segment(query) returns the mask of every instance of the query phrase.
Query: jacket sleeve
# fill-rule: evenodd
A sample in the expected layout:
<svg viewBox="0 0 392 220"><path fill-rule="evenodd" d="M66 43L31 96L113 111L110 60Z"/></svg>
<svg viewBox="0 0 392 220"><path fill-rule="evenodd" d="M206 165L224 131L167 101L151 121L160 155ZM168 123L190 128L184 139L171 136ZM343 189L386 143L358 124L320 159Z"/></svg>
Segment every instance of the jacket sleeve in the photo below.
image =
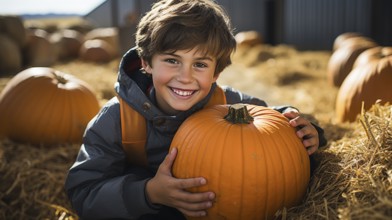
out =
<svg viewBox="0 0 392 220"><path fill-rule="evenodd" d="M222 86L223 90L225 91L226 99L227 103L230 104L239 103L243 103L269 107L281 113L283 113L292 108L296 109L299 111L298 109L292 106L287 105L277 106L268 106L266 102L258 98L250 96L239 91L231 87L227 86ZM321 147L326 145L327 141L324 135L324 131L317 123L313 122L311 122L318 132L319 140L319 146Z"/></svg>
<svg viewBox="0 0 392 220"><path fill-rule="evenodd" d="M105 105L97 116L91 120L86 129L81 147L78 155L76 161L70 169L66 178L65 188L71 203L75 210L82 219L93 219L120 218L135 219L144 214L149 213L155 213L157 210L148 203L145 194L145 185L148 179L152 177L149 171L139 168L133 167L127 169L125 154L121 146L121 137L118 101L112 100Z"/></svg>

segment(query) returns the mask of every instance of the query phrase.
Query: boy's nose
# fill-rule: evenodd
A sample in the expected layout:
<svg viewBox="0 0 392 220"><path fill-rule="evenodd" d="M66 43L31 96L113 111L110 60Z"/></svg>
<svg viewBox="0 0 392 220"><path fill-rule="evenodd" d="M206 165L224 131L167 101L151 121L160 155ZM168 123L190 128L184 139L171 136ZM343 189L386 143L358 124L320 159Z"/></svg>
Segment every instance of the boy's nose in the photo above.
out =
<svg viewBox="0 0 392 220"><path fill-rule="evenodd" d="M192 71L192 67L188 67L184 66L185 67L182 67L177 77L177 80L184 83L188 83L192 81L193 80Z"/></svg>

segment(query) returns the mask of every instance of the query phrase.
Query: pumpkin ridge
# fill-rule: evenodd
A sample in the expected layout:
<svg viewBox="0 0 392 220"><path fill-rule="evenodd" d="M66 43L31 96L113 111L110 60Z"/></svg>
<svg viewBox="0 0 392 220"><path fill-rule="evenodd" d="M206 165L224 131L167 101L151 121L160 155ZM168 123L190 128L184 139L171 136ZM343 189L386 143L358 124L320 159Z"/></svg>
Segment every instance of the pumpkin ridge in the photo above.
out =
<svg viewBox="0 0 392 220"><path fill-rule="evenodd" d="M222 146L226 146L226 151L232 150L228 148L233 143L228 143L227 141L232 129L233 129L233 124L229 123L231 124L224 124L222 130L222 137L223 142ZM227 201L226 200L222 200L222 196L223 196L223 198L227 197L226 195L222 195L220 191L215 193L217 193L217 201L220 201L220 206L216 208L218 209L217 213L221 216L227 217L220 211L223 207L222 206L226 205ZM227 167L222 163L213 164L215 166L218 164L219 168L219 175L220 177L225 176ZM225 150L225 148L221 147L219 149L219 157L220 158L215 161L226 161ZM228 184L232 183L232 182L231 178L230 180L226 181L230 183L226 183L223 181L219 181L219 189L225 189ZM225 115L220 115L223 116ZM230 186L229 189L231 188Z"/></svg>
<svg viewBox="0 0 392 220"><path fill-rule="evenodd" d="M68 105L71 112L70 119L71 120L68 120L73 122L70 124L74 126L69 126L69 132L68 134L70 139L75 139L75 136L79 133L78 130L79 125L74 122L80 121L77 114L74 114L79 110L78 106L83 106L83 103L81 99L79 99L83 96L78 96L78 94L71 94L69 100L70 100ZM85 109L82 111L82 115L85 115L86 113ZM77 91L75 92L75 90L71 90L72 93L77 93ZM80 114L79 117L81 117ZM82 139L82 137L79 138Z"/></svg>
<svg viewBox="0 0 392 220"><path fill-rule="evenodd" d="M58 90L54 89L53 91L48 91L46 96L50 98L44 98L49 102L41 103L40 102L40 106L42 106L42 112L40 113L36 113L40 116L35 118L36 123L35 124L43 129L38 130L34 129L33 130L37 132L32 132L33 135L37 137L36 142L38 142L45 137L49 137L50 141L49 140L50 143L55 142L55 140L59 138L56 136L58 128L62 126L58 123L59 117L56 117L57 115L53 108L55 105L57 108L57 103L58 103L56 98L59 94ZM42 120L45 118L50 120ZM46 121L45 125L44 123Z"/></svg>
<svg viewBox="0 0 392 220"><path fill-rule="evenodd" d="M270 176L268 166L268 159L267 159L269 155L270 149L269 149L265 147L259 147L260 151L262 151L261 156L264 157L262 161L264 161L263 162L262 166L261 164L258 166L261 166L264 176ZM269 191L270 185L268 180L263 179L262 185L266 186L265 189L262 189L262 192L265 193L265 196L260 196L263 198L268 198L270 190ZM260 204L263 204L262 213L266 213L266 210L268 210L268 201L264 200L262 200ZM255 137L257 137L257 142L260 144L257 146L265 146L264 142L265 140L261 137L263 136L259 135ZM261 172L257 174L261 176ZM265 216L264 216L265 218L267 217Z"/></svg>
<svg viewBox="0 0 392 220"><path fill-rule="evenodd" d="M15 137L15 131L19 131L23 134L28 134L29 132L28 128L25 126L21 125L19 121L14 121L14 119L13 115L16 115L20 117L21 121L25 121L29 119L29 115L23 113L25 109L31 109L34 107L33 103L29 102L23 102L24 108L18 108L14 109L8 108L8 113L5 117L5 119L9 121L7 129L8 133L6 135L10 137L12 139L17 139L17 137ZM27 86L23 86L19 87L13 86L15 87L8 91L6 95L5 92L2 100L9 98L8 99L9 103L5 102L4 105L7 106L14 106L14 103L18 100L22 98L23 98L24 91L28 91L29 89L28 87L31 82L26 82ZM33 94L30 92L26 93L29 94ZM30 98L27 100L31 100Z"/></svg>
<svg viewBox="0 0 392 220"><path fill-rule="evenodd" d="M286 149L282 149L290 152L290 153L284 155L286 156L282 161L284 160L286 162L283 164L289 164L293 169L294 167L293 172L287 173L283 176L284 180L284 184L287 188L285 190L284 199L284 203L282 204L286 204L291 206L293 203L293 198L289 198L292 196L287 195L290 193L294 191L295 191L294 195L298 193L297 184L297 178L296 171L298 170L296 164L293 160L293 154L295 154L295 150L291 148L297 147L288 139L287 140L279 133L277 134L280 136L280 141L282 141L286 143L281 145L286 147ZM284 170L288 170L285 167ZM289 185L291 187L288 189Z"/></svg>
<svg viewBox="0 0 392 220"><path fill-rule="evenodd" d="M57 128L59 133L64 134L66 134L63 136L67 137L64 139L68 139L70 138L69 131L69 127L71 126L64 126L65 123L67 123L67 119L59 116ZM59 108L61 112L58 111L57 114L60 115L64 115L67 111L67 107L66 103L69 103L70 101L70 95L65 92L63 91L65 90L61 90L62 95L60 96L63 97L63 101L58 103L58 105L62 105ZM71 112L73 111L71 110L70 110Z"/></svg>
<svg viewBox="0 0 392 220"><path fill-rule="evenodd" d="M245 157L244 152L247 152L247 148L239 151L241 160L241 166L239 169L240 174L239 175L241 180L240 181L240 186L242 186L246 185L245 183L246 179L245 174L245 163L244 165ZM243 212L243 207L245 203L246 205L246 201L244 201L245 191L244 187L240 187L241 191L239 200L239 205L238 209L239 209L237 218L241 220L241 215ZM247 129L250 124L241 124L240 129L240 134L241 132L240 139L241 145L237 146L238 147L242 147L242 149L245 145L243 144L248 141L244 137L244 129ZM243 108L245 119L245 123L250 123L253 121L253 117L250 116L246 108L246 106L243 107ZM248 120L252 120L248 122L246 122Z"/></svg>
<svg viewBox="0 0 392 220"><path fill-rule="evenodd" d="M302 150L300 149L295 149L296 156L297 155L298 155L300 159L300 163L297 163L293 162L293 163L296 168L295 182L296 184L296 194L298 194L300 193L304 195L306 192L306 188L302 188L301 186L305 185L303 181L301 181L301 178L302 177L297 174L300 173L300 170L308 170L305 177L302 178L304 180L306 179L307 183L310 179L310 164L307 165L309 166L306 166L300 154ZM294 145L295 144L295 140L290 140L292 144L290 145ZM293 203L296 203L300 201L298 201L293 201ZM306 151L302 151L305 152L302 154L305 154ZM292 158L292 161L294 161L294 158Z"/></svg>
<svg viewBox="0 0 392 220"><path fill-rule="evenodd" d="M257 129L252 122L248 125L244 124L242 127L242 134L241 136L243 140L242 146L247 146L249 147L241 152L243 152L242 165L243 163L242 173L243 171L242 180L242 185L253 186L258 186L259 178L255 177L256 178L250 178L255 176L259 176L260 170L259 172L260 166L258 166L260 159L256 156L258 155L257 151L262 150L262 148L256 135ZM248 201L258 201L260 197L258 196L259 190L251 194L247 194L245 187L242 187L241 210L242 210L241 215L238 219L249 219L249 216L246 215L246 213L260 213L260 207L255 205L261 203L253 203L249 204ZM249 170L252 170L252 167L255 167L255 172L250 173ZM246 132L246 129L250 129L255 130L252 132ZM249 161L253 162L249 165ZM247 183L244 182L247 181Z"/></svg>
<svg viewBox="0 0 392 220"><path fill-rule="evenodd" d="M29 92L29 99L27 103L32 107L25 106L25 108L30 109L30 115L34 115L36 117L26 117L26 120L23 120L23 123L29 124L34 125L35 128L42 128L40 129L34 129L25 130L25 133L22 138L20 136L18 140L26 141L27 137L35 137L30 141L36 142L42 139L45 134L45 129L52 126L42 123L45 121L44 118L50 118L49 115L51 115L52 111L48 111L53 107L51 100L54 100L55 95L55 91L52 90L52 86L50 87L45 87L50 90L44 90L45 86L44 85L48 82L48 78L43 75L38 75L36 81L30 80L31 87L26 86L26 88L38 87L39 89L35 93ZM45 104L42 100L47 100L46 96L51 98L48 99L51 101ZM24 127L24 124L19 126ZM20 120L19 123L22 123Z"/></svg>
<svg viewBox="0 0 392 220"><path fill-rule="evenodd" d="M198 147L200 148L193 147L192 150L192 156L194 159L196 165L193 168L194 171L191 172L200 174L204 172L201 171L203 170L205 165L203 162L203 158L205 158L207 150L205 147ZM207 141L211 138L214 139L213 132L205 132L205 136L201 135L202 134L198 132L198 136L193 136L193 139L197 139L200 135L203 140L201 143L202 146L205 146ZM208 190L203 188L207 188L209 183L208 184L208 179L204 176L201 177L206 178L207 184L206 186L202 186L198 188L198 192L206 191ZM203 132L203 123L201 120L199 123L196 131L202 130Z"/></svg>
<svg viewBox="0 0 392 220"><path fill-rule="evenodd" d="M274 207L274 211L278 207L282 207L285 203L285 198L287 195L287 191L285 187L283 187L287 185L287 179L285 175L286 174L285 172L286 168L285 164L287 161L285 155L286 157L285 153L283 156L283 149L277 148L275 148L278 153L274 154L278 157L278 159L274 160L279 162L279 166L281 170L282 171L277 174L279 174L279 178L277 179L276 184L278 186L279 190L281 196L278 196L275 198L276 202L276 207ZM273 144L273 146L279 146L279 141L275 138L277 137L274 137L270 139ZM276 213L274 213L269 213L269 215L272 215ZM274 131L273 135L275 135L276 131Z"/></svg>

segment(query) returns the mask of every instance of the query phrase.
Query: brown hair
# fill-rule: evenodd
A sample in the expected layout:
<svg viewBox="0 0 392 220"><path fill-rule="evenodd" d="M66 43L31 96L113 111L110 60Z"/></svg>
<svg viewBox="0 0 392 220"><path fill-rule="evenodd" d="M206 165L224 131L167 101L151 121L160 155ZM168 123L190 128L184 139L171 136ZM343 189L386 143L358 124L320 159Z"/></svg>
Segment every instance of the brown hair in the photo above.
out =
<svg viewBox="0 0 392 220"><path fill-rule="evenodd" d="M226 67L231 63L231 55L235 48L236 44L232 31L230 21L223 8L221 7L212 0L161 0L153 5L152 9L143 17L139 23L136 35L136 45L139 56L150 64L153 55L156 53L188 49L192 49L196 46L206 54L213 56L217 59L217 63L215 75L219 74Z"/></svg>

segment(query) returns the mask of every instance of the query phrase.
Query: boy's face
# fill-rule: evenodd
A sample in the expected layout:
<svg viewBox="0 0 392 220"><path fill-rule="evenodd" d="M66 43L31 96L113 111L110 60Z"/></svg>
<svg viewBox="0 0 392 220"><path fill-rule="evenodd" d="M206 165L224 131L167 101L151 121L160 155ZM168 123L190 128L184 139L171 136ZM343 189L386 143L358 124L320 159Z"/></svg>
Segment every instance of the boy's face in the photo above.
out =
<svg viewBox="0 0 392 220"><path fill-rule="evenodd" d="M211 88L212 83L216 81L218 76L214 76L216 61L215 57L209 56L195 48L191 50L179 50L172 53L161 53L153 55L150 66L146 61L142 61L142 65L146 72L151 74L156 92L156 96L159 108L168 114L175 114L180 111L185 111L187 110L207 96Z"/></svg>

